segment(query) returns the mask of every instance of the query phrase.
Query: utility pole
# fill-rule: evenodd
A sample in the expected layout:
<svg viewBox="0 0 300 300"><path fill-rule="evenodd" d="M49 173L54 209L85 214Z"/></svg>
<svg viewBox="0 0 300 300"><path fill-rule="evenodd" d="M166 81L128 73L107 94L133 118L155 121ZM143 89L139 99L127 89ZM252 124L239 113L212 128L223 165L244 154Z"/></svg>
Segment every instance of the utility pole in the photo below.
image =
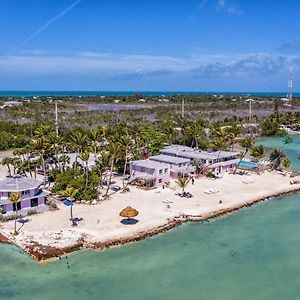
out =
<svg viewBox="0 0 300 300"><path fill-rule="evenodd" d="M57 100L55 100L55 126L56 134L57 138L59 134L58 119L58 109Z"/></svg>
<svg viewBox="0 0 300 300"><path fill-rule="evenodd" d="M252 121L252 100L250 100L249 103L249 121Z"/></svg>
<svg viewBox="0 0 300 300"><path fill-rule="evenodd" d="M292 66L289 67L288 83L288 96L290 106L292 104L292 100L293 86L293 73Z"/></svg>
<svg viewBox="0 0 300 300"><path fill-rule="evenodd" d="M248 99L244 101L249 102L249 120L251 123L252 119L252 102L254 102L254 100L252 99Z"/></svg>

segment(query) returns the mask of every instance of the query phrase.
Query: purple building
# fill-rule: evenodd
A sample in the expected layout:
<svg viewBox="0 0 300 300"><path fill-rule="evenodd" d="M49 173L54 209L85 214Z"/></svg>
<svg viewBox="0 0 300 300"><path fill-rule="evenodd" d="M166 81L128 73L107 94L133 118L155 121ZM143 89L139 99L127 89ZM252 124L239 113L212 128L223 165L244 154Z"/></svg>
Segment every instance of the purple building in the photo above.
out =
<svg viewBox="0 0 300 300"><path fill-rule="evenodd" d="M192 173L196 172L196 167L192 165L191 160L188 158L183 158L179 157L160 154L158 155L149 157L149 160L164 163L169 165L170 171L170 175L172 178L176 178L187 177Z"/></svg>
<svg viewBox="0 0 300 300"><path fill-rule="evenodd" d="M45 199L46 193L41 190L40 186L43 183L37 180L16 175L16 176L11 177L4 180L0 180L0 208L3 215L13 213L17 209L18 211L26 213L26 210L30 209L43 210L47 209L47 206L45 204ZM19 193L20 195L21 201L16 204L12 203L9 198L12 193Z"/></svg>
<svg viewBox="0 0 300 300"><path fill-rule="evenodd" d="M148 160L142 160L132 161L130 164L130 180L131 182L135 181L139 181L143 186L150 187L157 187L165 185L170 182L170 169L168 164L163 163L146 159Z"/></svg>

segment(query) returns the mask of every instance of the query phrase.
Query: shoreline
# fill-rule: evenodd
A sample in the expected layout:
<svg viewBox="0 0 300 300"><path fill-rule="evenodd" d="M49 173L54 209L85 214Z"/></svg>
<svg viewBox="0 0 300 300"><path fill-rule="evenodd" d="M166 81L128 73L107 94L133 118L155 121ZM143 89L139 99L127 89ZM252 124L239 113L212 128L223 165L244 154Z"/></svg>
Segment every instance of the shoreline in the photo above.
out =
<svg viewBox="0 0 300 300"><path fill-rule="evenodd" d="M300 192L300 187L299 187L277 193L271 194L265 197L261 197L230 207L221 209L198 215L188 215L184 214L169 220L167 223L145 231L141 231L134 235L116 239L109 239L103 242L89 242L84 239L84 237L79 238L76 243L62 248L42 245L37 242L32 242L29 246L23 247L17 243L16 243L0 232L0 243L11 244L15 245L18 247L37 262L42 263L50 262L70 253L84 249L93 249L102 251L110 248L124 245L146 239L168 231L181 225L188 222L201 222L222 217L236 212L244 208L250 207L256 204L282 196L298 193Z"/></svg>

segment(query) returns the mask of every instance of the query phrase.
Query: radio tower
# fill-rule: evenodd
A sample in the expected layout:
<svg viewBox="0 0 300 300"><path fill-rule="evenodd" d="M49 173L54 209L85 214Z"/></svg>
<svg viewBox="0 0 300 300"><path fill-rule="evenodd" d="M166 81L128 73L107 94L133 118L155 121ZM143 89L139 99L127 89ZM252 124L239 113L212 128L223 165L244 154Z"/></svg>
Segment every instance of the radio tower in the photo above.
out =
<svg viewBox="0 0 300 300"><path fill-rule="evenodd" d="M293 81L293 77L292 68L291 65L289 69L288 82L288 95L289 103L291 106L292 102L292 97Z"/></svg>

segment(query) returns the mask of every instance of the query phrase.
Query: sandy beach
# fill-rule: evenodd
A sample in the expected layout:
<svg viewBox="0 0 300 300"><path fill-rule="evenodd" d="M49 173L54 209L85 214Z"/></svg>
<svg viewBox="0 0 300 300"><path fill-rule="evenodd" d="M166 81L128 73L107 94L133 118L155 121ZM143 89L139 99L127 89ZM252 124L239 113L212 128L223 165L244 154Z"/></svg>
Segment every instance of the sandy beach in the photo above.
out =
<svg viewBox="0 0 300 300"><path fill-rule="evenodd" d="M264 174L247 176L224 174L224 178L214 180L206 178L196 179L194 185L190 184L186 190L192 194L193 198L182 198L175 194L181 191L173 180L169 188L146 191L130 186L130 192L122 193L115 193L109 200L103 201L96 205L76 204L73 209L75 217L84 219L75 227L71 227L69 207L59 203L59 210L46 212L28 217L29 221L22 228L16 237L12 235L13 221L1 223L0 233L31 255L38 260L43 260L82 248L97 248L101 249L134 241L168 230L188 220L203 220L228 213L270 197L299 190L300 184L290 185L290 176L284 176L275 172L265 172ZM136 208L139 212L137 224L127 225L122 224L119 212L128 205ZM218 189L219 193L207 194L204 191L210 188ZM243 182L243 178L250 178L255 181L248 184Z"/></svg>

